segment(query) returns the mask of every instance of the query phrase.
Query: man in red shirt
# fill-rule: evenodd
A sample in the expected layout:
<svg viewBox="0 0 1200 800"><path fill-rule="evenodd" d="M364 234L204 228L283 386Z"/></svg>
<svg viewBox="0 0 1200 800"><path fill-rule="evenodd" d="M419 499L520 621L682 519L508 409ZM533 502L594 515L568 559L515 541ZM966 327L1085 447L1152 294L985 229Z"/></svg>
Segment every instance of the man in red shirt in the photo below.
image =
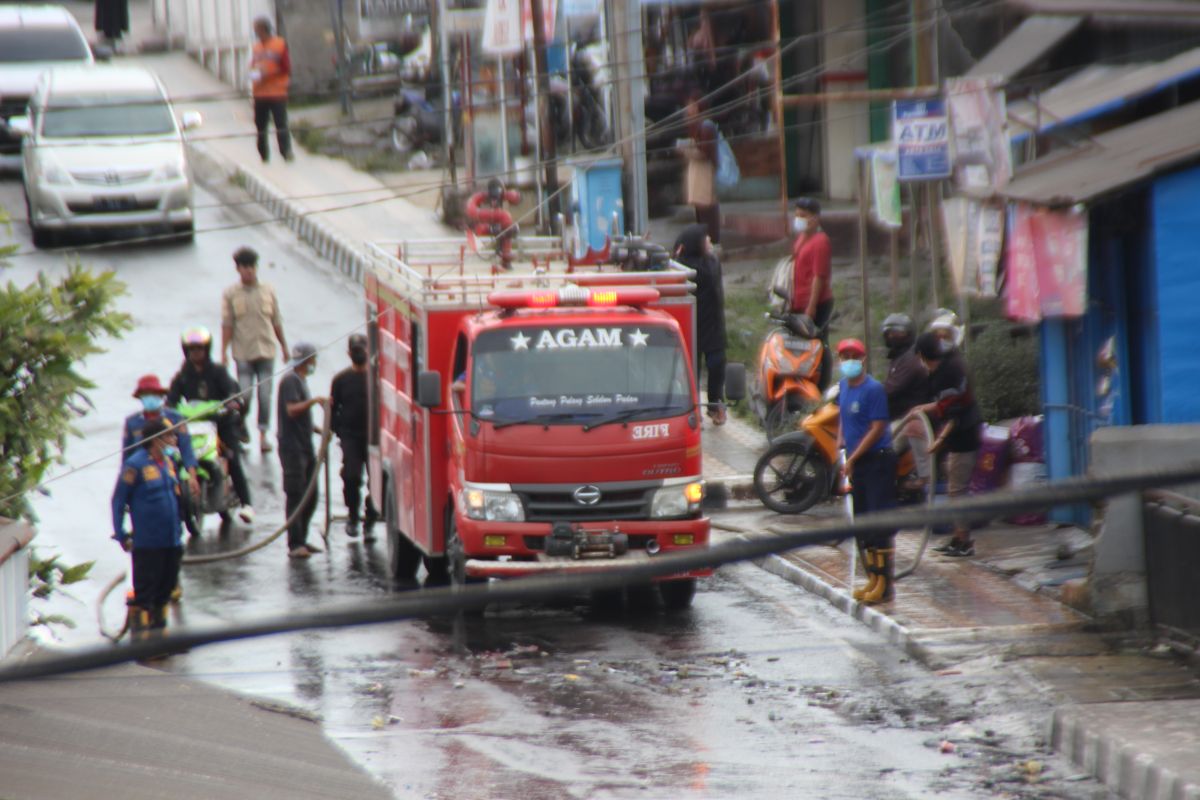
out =
<svg viewBox="0 0 1200 800"><path fill-rule="evenodd" d="M274 35L271 20L265 17L258 17L254 22L255 41L253 48L250 69L258 150L264 163L269 161L268 127L270 119L274 120L279 150L284 159L289 162L294 160L287 117L288 92L291 72L290 54L286 41L280 36Z"/></svg>
<svg viewBox="0 0 1200 800"><path fill-rule="evenodd" d="M820 227L820 206L817 200L810 198L800 198L795 203L792 231L797 235L793 247L793 269L792 292L790 312L809 316L820 330L825 349L822 360L820 382L822 389L827 385L829 374L829 358L826 326L830 319L833 307L833 297L831 277L831 246L829 238Z"/></svg>

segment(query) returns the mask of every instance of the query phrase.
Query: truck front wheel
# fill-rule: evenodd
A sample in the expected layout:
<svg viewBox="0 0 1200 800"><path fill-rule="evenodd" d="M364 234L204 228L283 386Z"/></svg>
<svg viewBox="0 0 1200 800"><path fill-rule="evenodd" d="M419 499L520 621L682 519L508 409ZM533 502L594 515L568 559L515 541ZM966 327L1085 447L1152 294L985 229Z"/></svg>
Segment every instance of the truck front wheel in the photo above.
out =
<svg viewBox="0 0 1200 800"><path fill-rule="evenodd" d="M692 603L695 594L697 581L694 577L677 580L659 582L659 591L666 609L672 611L687 609Z"/></svg>
<svg viewBox="0 0 1200 800"><path fill-rule="evenodd" d="M421 554L417 547L400 531L394 492L389 489L386 493L385 512L385 524L388 544L389 572L396 581L413 582L421 562Z"/></svg>

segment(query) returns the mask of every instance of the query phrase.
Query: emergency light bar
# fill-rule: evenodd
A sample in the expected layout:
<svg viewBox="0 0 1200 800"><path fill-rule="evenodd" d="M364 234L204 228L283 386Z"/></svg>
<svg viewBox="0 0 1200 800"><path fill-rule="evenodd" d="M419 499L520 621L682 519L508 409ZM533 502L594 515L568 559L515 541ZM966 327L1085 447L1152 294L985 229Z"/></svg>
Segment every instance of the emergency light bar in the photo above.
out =
<svg viewBox="0 0 1200 800"><path fill-rule="evenodd" d="M489 304L501 309L546 308L565 306L585 306L594 307L627 306L640 307L660 300L660 293L657 289L645 287L622 287L590 288L569 286L556 290L502 290L489 293L487 299Z"/></svg>

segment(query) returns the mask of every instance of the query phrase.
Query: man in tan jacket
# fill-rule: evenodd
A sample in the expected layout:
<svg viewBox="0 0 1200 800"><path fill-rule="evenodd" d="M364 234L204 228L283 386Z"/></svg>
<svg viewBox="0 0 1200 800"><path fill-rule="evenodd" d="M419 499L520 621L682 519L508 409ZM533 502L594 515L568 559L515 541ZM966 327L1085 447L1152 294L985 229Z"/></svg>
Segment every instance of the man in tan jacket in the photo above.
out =
<svg viewBox="0 0 1200 800"><path fill-rule="evenodd" d="M258 424L261 452L269 452L272 448L269 437L272 400L275 342L279 345L285 363L288 358L288 349L283 331L281 314L276 296L271 286L258 281L257 274L258 253L251 248L242 246L232 255L241 280L224 291L222 301L222 333L221 364L227 364L230 351L236 364L239 384L244 395L245 419L249 421L254 393L250 390L257 385L258 403Z"/></svg>

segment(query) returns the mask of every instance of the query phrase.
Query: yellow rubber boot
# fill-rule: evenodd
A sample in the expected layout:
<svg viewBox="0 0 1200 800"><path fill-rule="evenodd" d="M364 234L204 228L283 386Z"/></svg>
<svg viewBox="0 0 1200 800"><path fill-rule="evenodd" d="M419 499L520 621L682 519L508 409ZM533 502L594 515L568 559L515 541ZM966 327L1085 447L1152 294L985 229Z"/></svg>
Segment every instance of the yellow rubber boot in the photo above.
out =
<svg viewBox="0 0 1200 800"><path fill-rule="evenodd" d="M863 597L863 603L872 604L891 601L894 597L894 555L895 551L894 547L876 549L876 568L879 579L872 592Z"/></svg>
<svg viewBox="0 0 1200 800"><path fill-rule="evenodd" d="M872 548L868 548L862 551L862 561L868 580L866 584L852 592L852 597L857 601L861 601L873 592L879 580L879 576L876 571L875 566L875 550Z"/></svg>

